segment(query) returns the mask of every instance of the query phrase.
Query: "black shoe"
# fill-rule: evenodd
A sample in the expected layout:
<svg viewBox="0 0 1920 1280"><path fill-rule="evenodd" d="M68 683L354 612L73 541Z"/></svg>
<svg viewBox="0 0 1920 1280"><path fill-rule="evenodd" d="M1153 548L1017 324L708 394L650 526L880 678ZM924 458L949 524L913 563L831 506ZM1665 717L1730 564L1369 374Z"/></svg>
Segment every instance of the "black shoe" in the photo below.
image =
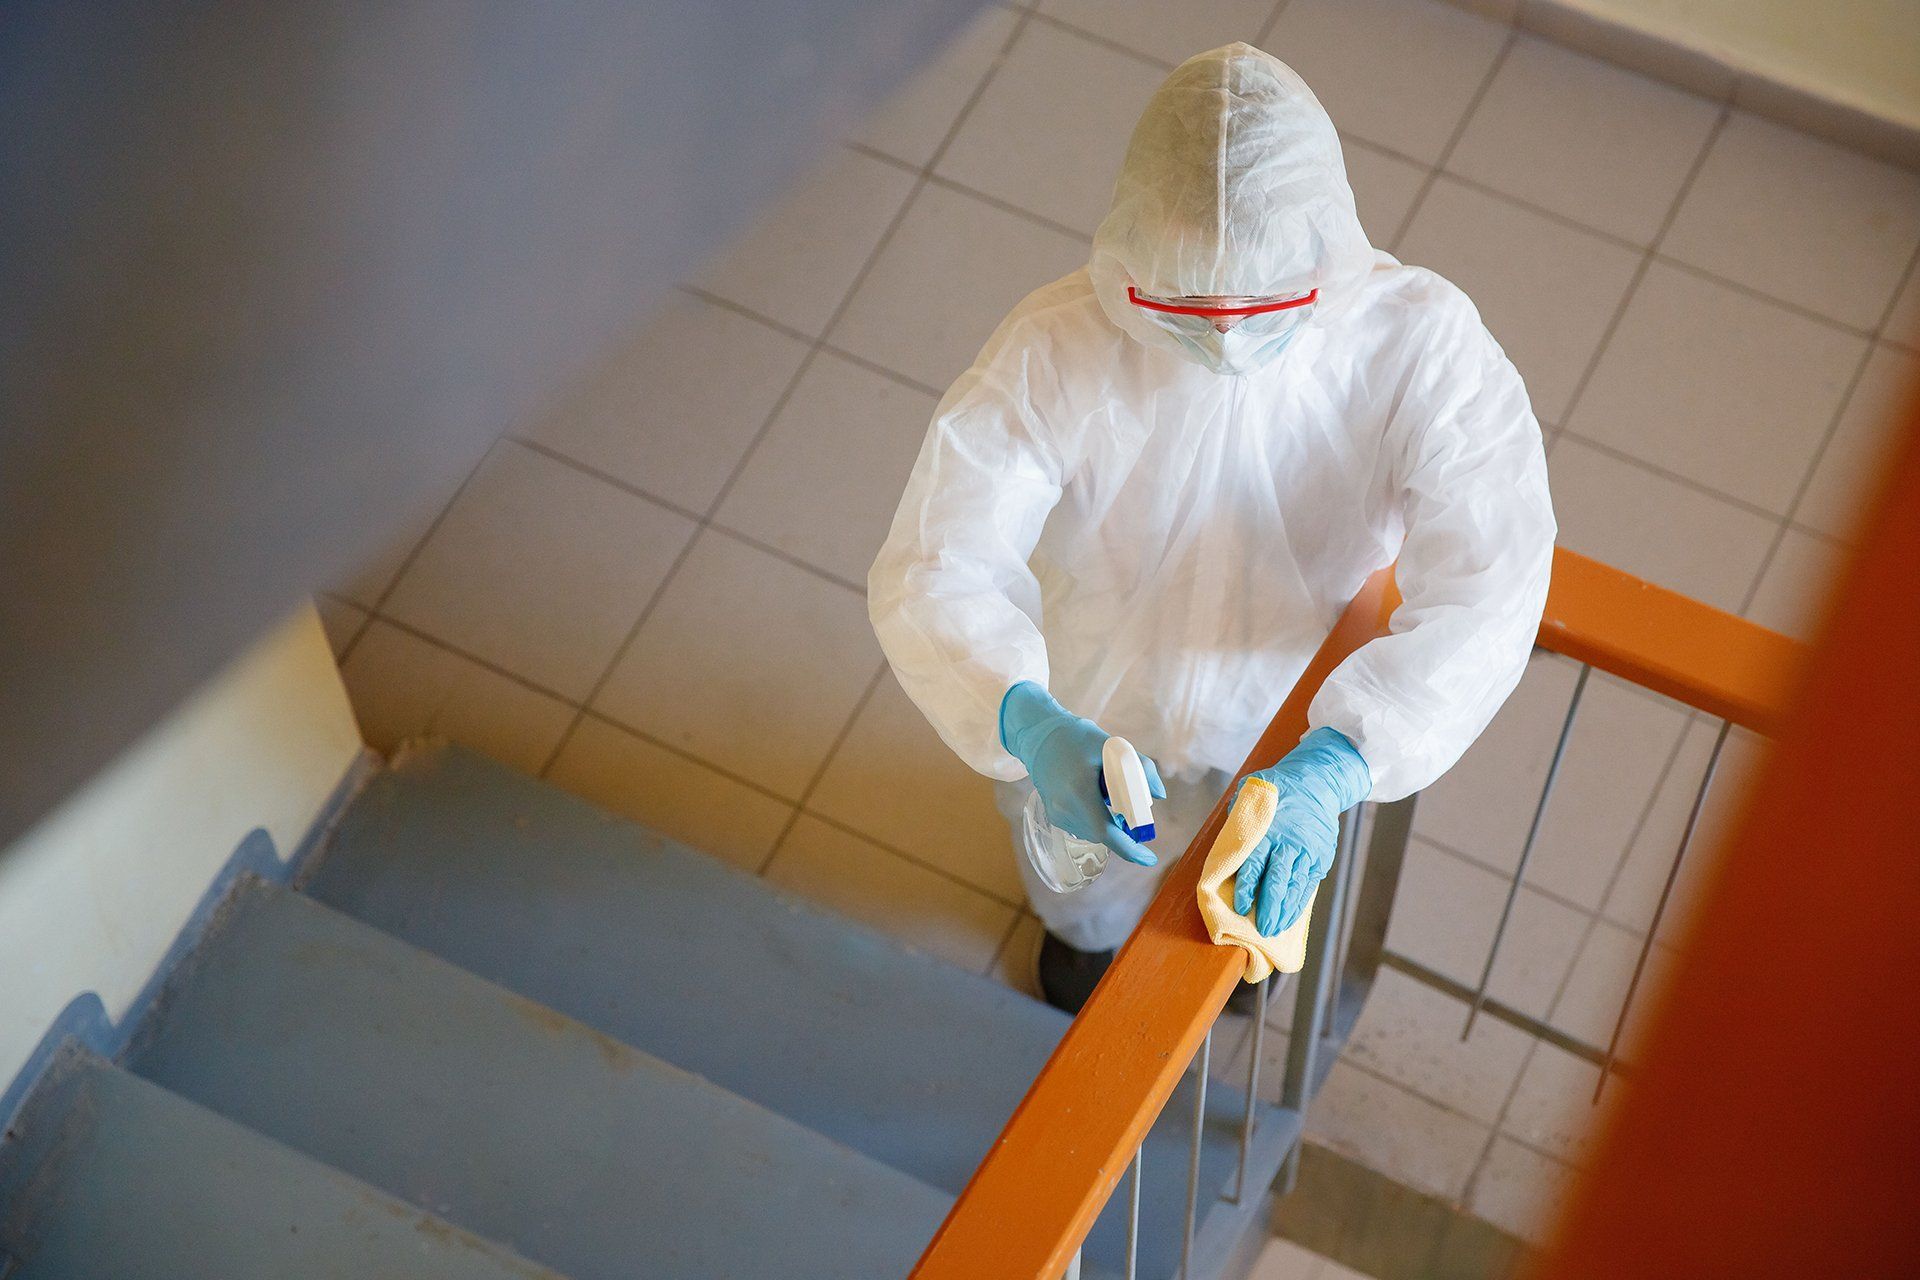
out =
<svg viewBox="0 0 1920 1280"><path fill-rule="evenodd" d="M1112 950L1094 952L1077 950L1047 931L1039 950L1037 960L1037 985L1046 1003L1069 1014L1077 1014L1087 1001L1114 959L1116 952Z"/></svg>

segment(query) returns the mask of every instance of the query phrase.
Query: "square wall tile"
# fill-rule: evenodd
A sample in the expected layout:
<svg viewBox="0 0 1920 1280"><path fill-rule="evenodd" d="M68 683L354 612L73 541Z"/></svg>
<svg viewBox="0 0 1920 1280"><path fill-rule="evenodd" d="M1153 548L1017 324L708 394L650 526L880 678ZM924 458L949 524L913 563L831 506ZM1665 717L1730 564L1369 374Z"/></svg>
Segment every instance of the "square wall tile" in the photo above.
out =
<svg viewBox="0 0 1920 1280"><path fill-rule="evenodd" d="M1343 1054L1355 1062L1419 1094L1476 1119L1493 1124L1518 1077L1533 1039L1525 1033L1490 1016L1476 1019L1471 1035L1462 1041L1461 1034L1469 1008L1465 1004L1396 970L1381 970Z"/></svg>
<svg viewBox="0 0 1920 1280"><path fill-rule="evenodd" d="M1537 416L1559 422L1639 267L1642 254L1442 176L1428 192L1395 253L1405 262L1433 269L1463 289L1474 302L1486 324L1525 379Z"/></svg>
<svg viewBox="0 0 1920 1280"><path fill-rule="evenodd" d="M1584 1044L1604 1050L1612 1037L1639 962L1642 937L1604 920L1597 922L1577 958L1565 988L1548 1021ZM1657 944L1648 954L1646 966L1634 988L1630 1016L1618 1048L1620 1058L1632 1062L1635 1030L1644 1024L1650 1010L1657 1005L1666 982L1673 969L1675 952Z"/></svg>
<svg viewBox="0 0 1920 1280"><path fill-rule="evenodd" d="M767 880L860 921L909 946L976 972L989 966L1016 914L1015 909L912 863L898 855L811 816L804 814L781 844L765 874Z"/></svg>
<svg viewBox="0 0 1920 1280"><path fill-rule="evenodd" d="M1389 948L1470 987L1476 987L1486 963L1510 880L1416 838L1410 845L1388 931ZM1588 918L1524 885L1518 895L1489 985L1489 996L1532 1016L1544 1018L1574 958Z"/></svg>
<svg viewBox="0 0 1920 1280"><path fill-rule="evenodd" d="M867 572L887 532L937 400L826 351L816 357L762 439L715 517L720 523L784 551L864 589Z"/></svg>
<svg viewBox="0 0 1920 1280"><path fill-rule="evenodd" d="M1590 911L1597 911L1687 723L1681 709L1597 673L1588 682L1526 872L1527 883ZM1424 794L1415 821L1419 833L1505 872L1517 867L1571 699L1573 663L1536 656L1520 689L1458 765Z"/></svg>
<svg viewBox="0 0 1920 1280"><path fill-rule="evenodd" d="M1597 1106L1592 1099L1600 1074L1599 1067L1543 1040L1536 1043L1500 1125L1503 1132L1559 1160L1577 1164L1589 1157L1607 1111L1625 1094L1620 1081L1613 1081Z"/></svg>
<svg viewBox="0 0 1920 1280"><path fill-rule="evenodd" d="M967 367L1000 320L1028 293L1087 264L1090 244L967 195L932 185L920 193L829 337L833 343L929 387L944 388Z"/></svg>
<svg viewBox="0 0 1920 1280"><path fill-rule="evenodd" d="M1009 829L994 805L990 781L968 768L944 745L889 672L884 675L820 780L808 806L822 814L914 856L1011 904L1024 900Z"/></svg>
<svg viewBox="0 0 1920 1280"><path fill-rule="evenodd" d="M1845 559L1845 551L1839 544L1789 528L1764 571L1745 616L1766 627L1803 641L1811 641Z"/></svg>
<svg viewBox="0 0 1920 1280"><path fill-rule="evenodd" d="M928 163L999 56L1015 26L1018 15L1003 5L990 5L982 9L938 54L867 118L851 139L918 167Z"/></svg>
<svg viewBox="0 0 1920 1280"><path fill-rule="evenodd" d="M1883 342L1875 347L1816 463L1809 483L1793 513L1796 521L1836 538L1852 539L1870 501L1901 416L1920 394L1920 355Z"/></svg>
<svg viewBox="0 0 1920 1280"><path fill-rule="evenodd" d="M606 716L790 799L799 800L857 707L882 660L860 597L848 589L711 529L704 533L617 665L595 704Z"/></svg>
<svg viewBox="0 0 1920 1280"><path fill-rule="evenodd" d="M366 610L377 609L409 559L461 487L460 483L446 485L397 522L378 543L374 551L363 559L345 579L328 586L328 593ZM458 478L464 483L472 473L472 469Z"/></svg>
<svg viewBox="0 0 1920 1280"><path fill-rule="evenodd" d="M1356 138L1342 138L1342 148L1348 180L1355 197L1357 211L1370 241L1377 247L1391 249L1396 242L1429 171L1424 167L1374 147Z"/></svg>
<svg viewBox="0 0 1920 1280"><path fill-rule="evenodd" d="M766 421L807 354L806 344L738 312L674 291L648 326L612 351L529 434L541 444L634 487L695 512L706 512ZM724 353L725 377L715 377L715 353Z"/></svg>
<svg viewBox="0 0 1920 1280"><path fill-rule="evenodd" d="M1489 1127L1444 1108L1343 1061L1336 1063L1308 1111L1304 1135L1412 1187L1450 1199L1460 1197L1489 1137Z"/></svg>
<svg viewBox="0 0 1920 1280"><path fill-rule="evenodd" d="M1287 1240L1272 1236L1263 1243L1246 1280L1323 1280L1322 1266L1325 1259Z"/></svg>
<svg viewBox="0 0 1920 1280"><path fill-rule="evenodd" d="M549 782L706 854L721 858L755 874L760 871L793 814L793 807L700 764L589 715L579 723L547 773Z"/></svg>
<svg viewBox="0 0 1920 1280"><path fill-rule="evenodd" d="M360 635L371 615L365 610L356 605L329 595L322 594L314 597L314 604L336 661L343 656L348 648Z"/></svg>
<svg viewBox="0 0 1920 1280"><path fill-rule="evenodd" d="M576 715L574 708L383 621L374 620L342 668L342 676L365 740L378 751L388 755L409 739L444 738L470 747L523 772L538 773Z"/></svg>
<svg viewBox="0 0 1920 1280"><path fill-rule="evenodd" d="M1920 175L1738 110L1721 131L1660 248L1664 252L1723 277L1863 330L1878 324L1920 240Z"/></svg>
<svg viewBox="0 0 1920 1280"><path fill-rule="evenodd" d="M1552 653L1533 652L1518 686L1458 762L1420 795L1415 812L1415 832L1501 871L1511 871L1516 862L1578 674L1577 665Z"/></svg>
<svg viewBox="0 0 1920 1280"><path fill-rule="evenodd" d="M1543 1244L1561 1206L1571 1191L1575 1171L1561 1162L1502 1136L1495 1141L1474 1183L1467 1207L1477 1216L1519 1238L1536 1245Z"/></svg>
<svg viewBox="0 0 1920 1280"><path fill-rule="evenodd" d="M1568 426L1570 430L1721 492L1784 515L1794 499L1865 351L1864 340L1742 292L1658 262L1642 280Z"/></svg>
<svg viewBox="0 0 1920 1280"><path fill-rule="evenodd" d="M1720 114L1719 104L1531 35L1520 37L1490 84L1449 161L1448 169L1586 225L1644 246L1652 243Z"/></svg>
<svg viewBox="0 0 1920 1280"><path fill-rule="evenodd" d="M1758 575L1778 523L1591 447L1566 434L1555 441L1549 456L1552 492L1561 545L1720 608L1737 612Z"/></svg>
<svg viewBox="0 0 1920 1280"><path fill-rule="evenodd" d="M453 505L397 584L386 606L386 614L572 700L585 699L695 531L691 520L511 441L501 441Z"/></svg>
<svg viewBox="0 0 1920 1280"><path fill-rule="evenodd" d="M938 174L1089 235L1107 212L1129 136L1145 104L1165 74L1157 67L1048 24L1029 23L935 168Z"/></svg>
<svg viewBox="0 0 1920 1280"><path fill-rule="evenodd" d="M1341 129L1427 164L1437 163L1508 38L1508 27L1437 0L1289 0L1267 41L1266 49L1294 69L1308 84Z"/></svg>
<svg viewBox="0 0 1920 1280"><path fill-rule="evenodd" d="M900 167L842 148L814 167L775 207L764 214L699 272L692 284L807 334L817 335L844 300L855 279L913 189L917 178Z"/></svg>
<svg viewBox="0 0 1920 1280"><path fill-rule="evenodd" d="M1604 907L1604 914L1633 932L1643 933L1653 917L1662 890L1676 857L1717 736L1719 724L1702 718L1692 724L1621 869ZM1701 813L1699 825L1675 879L1674 888L1661 922L1660 937L1670 940L1683 934L1734 819L1741 813L1767 751L1767 741L1745 730L1735 730L1729 737Z"/></svg>
<svg viewBox="0 0 1920 1280"><path fill-rule="evenodd" d="M1278 0L1185 0L1173 5L1161 0L1042 0L1037 11L1174 66L1193 56L1236 41L1256 44Z"/></svg>

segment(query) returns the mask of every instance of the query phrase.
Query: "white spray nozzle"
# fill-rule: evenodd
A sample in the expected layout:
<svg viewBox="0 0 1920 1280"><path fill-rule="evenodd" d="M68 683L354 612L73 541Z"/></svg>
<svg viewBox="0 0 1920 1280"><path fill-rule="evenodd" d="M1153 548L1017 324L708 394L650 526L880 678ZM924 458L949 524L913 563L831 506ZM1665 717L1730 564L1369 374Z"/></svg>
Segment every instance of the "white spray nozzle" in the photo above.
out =
<svg viewBox="0 0 1920 1280"><path fill-rule="evenodd" d="M1109 808L1133 839L1142 843L1152 840L1155 834L1151 792L1140 756L1133 746L1123 738L1109 736L1102 749L1102 782Z"/></svg>

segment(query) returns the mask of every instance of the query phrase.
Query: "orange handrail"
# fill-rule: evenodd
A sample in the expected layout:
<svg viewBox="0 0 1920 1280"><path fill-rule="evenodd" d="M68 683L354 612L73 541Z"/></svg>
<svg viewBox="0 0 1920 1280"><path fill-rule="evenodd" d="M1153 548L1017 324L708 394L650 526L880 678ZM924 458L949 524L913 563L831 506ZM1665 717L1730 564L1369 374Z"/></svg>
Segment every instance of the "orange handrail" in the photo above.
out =
<svg viewBox="0 0 1920 1280"><path fill-rule="evenodd" d="M1067 1267L1238 981L1244 964L1240 951L1211 945L1198 913L1195 890L1204 856L1226 815L1224 795L1166 879L1149 910L1006 1124L912 1272L913 1280L974 1280L984 1276L1057 1280ZM1563 549L1556 551L1552 584L1538 644L1762 733L1774 727L1798 671L1800 646L1762 627ZM1308 704L1327 676L1351 653L1387 629L1398 599L1388 570L1373 576L1346 609L1243 765L1242 772L1272 764L1306 733Z"/></svg>
<svg viewBox="0 0 1920 1280"><path fill-rule="evenodd" d="M1539 645L1769 737L1775 732L1804 655L1805 647L1776 632L1560 547L1555 553L1551 587L1538 638Z"/></svg>

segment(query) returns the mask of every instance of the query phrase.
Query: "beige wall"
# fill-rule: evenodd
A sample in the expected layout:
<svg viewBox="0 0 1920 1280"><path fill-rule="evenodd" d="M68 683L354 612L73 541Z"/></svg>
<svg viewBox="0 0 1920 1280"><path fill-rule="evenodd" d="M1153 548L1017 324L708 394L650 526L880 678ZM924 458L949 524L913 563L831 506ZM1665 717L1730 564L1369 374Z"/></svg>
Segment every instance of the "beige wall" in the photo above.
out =
<svg viewBox="0 0 1920 1280"><path fill-rule="evenodd" d="M114 1021L121 1019L222 867L250 831L264 827L282 859L295 849L361 751L360 737L316 614L304 607L14 845L0 852L0 1091L13 1078L57 1015L79 994L97 992Z"/></svg>
<svg viewBox="0 0 1920 1280"><path fill-rule="evenodd" d="M1920 126L1920 0L1629 0L1560 0L1563 4L1708 54L1740 70L1755 73L1900 123Z"/></svg>

